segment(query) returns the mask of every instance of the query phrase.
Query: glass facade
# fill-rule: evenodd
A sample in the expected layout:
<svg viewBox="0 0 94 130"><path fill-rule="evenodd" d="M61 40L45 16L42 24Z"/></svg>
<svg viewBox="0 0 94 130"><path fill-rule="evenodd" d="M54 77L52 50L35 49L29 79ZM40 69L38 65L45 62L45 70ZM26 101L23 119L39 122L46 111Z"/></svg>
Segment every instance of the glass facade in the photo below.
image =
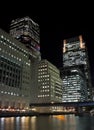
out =
<svg viewBox="0 0 94 130"><path fill-rule="evenodd" d="M83 71L78 70L80 69L75 68L71 67L73 68L68 68L64 69L63 74L63 97L62 101L65 102L71 102L86 101L87 99L87 89L86 80L82 72Z"/></svg>
<svg viewBox="0 0 94 130"><path fill-rule="evenodd" d="M89 63L88 58L87 49L81 35L80 36L64 40L63 43L63 71L66 70L66 67L70 70L72 71L72 67L76 67L74 68L77 69L78 72L79 73L74 75L72 75L75 79L76 77L75 82L80 82L81 79L82 81L83 79L83 85L84 83L83 87L87 87L85 88L90 90L91 87L90 82L90 74ZM70 83L68 83L64 90L67 89L68 89L69 92L71 90ZM82 98L81 96L83 95L81 93L80 96L79 95L80 99L78 100L83 101L83 99L86 99L87 101L86 94L85 97ZM75 84L71 86L75 86L74 88L76 92L76 87L79 85ZM80 92L81 92L82 88L81 84L79 84ZM82 73L84 77L85 80L79 75L81 73ZM80 76L80 80L78 80L77 78L77 74L78 75ZM65 80L65 77L63 77L63 80ZM67 78L68 78L67 80L69 79L69 75ZM64 76L63 73L62 75ZM75 98L74 99L75 101Z"/></svg>

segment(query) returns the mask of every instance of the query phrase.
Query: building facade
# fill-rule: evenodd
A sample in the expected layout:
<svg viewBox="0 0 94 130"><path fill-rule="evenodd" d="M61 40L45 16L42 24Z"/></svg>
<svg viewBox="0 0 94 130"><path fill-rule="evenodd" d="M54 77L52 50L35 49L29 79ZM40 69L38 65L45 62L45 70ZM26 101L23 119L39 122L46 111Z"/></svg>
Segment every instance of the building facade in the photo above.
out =
<svg viewBox="0 0 94 130"><path fill-rule="evenodd" d="M82 73L83 73L85 79L83 83L84 83L84 87L85 86L87 85L86 89L88 90L88 100L92 100L91 91L91 83L90 72L89 63L87 49L84 41L81 35L80 36L64 40L63 45L63 71L65 67L66 69L66 67L70 69L71 67L75 67L78 71L79 69L79 73L77 74ZM76 89L76 86L75 87Z"/></svg>
<svg viewBox="0 0 94 130"><path fill-rule="evenodd" d="M41 58L40 49L40 32L39 25L30 18L30 17L27 16L22 18L18 18L16 19L11 21L10 28L10 35L15 38L21 42L25 44L25 45L29 50L30 51L32 52L33 56L33 58L37 58L39 59Z"/></svg>
<svg viewBox="0 0 94 130"><path fill-rule="evenodd" d="M44 60L38 61L37 60L33 62L32 67L33 69L32 70L33 80L31 80L32 84L31 91L31 97L32 97L30 101L32 102L30 103L44 103L48 102L46 103L51 102L62 102L62 79L60 77L60 73L59 69L47 60Z"/></svg>
<svg viewBox="0 0 94 130"><path fill-rule="evenodd" d="M25 109L29 107L30 100L30 96L31 78L31 66L30 55L32 55L24 45L15 39L13 38L7 33L1 29L0 30L0 108L6 108L21 109Z"/></svg>
<svg viewBox="0 0 94 130"><path fill-rule="evenodd" d="M40 103L44 102L42 103L51 102L61 102L62 100L62 81L60 77L60 72L58 68L57 70L57 67L53 65L53 64L46 60L42 60L42 62L41 60L38 66L38 102Z"/></svg>
<svg viewBox="0 0 94 130"><path fill-rule="evenodd" d="M87 101L88 97L87 96L87 89L86 80L84 75L80 69L75 67L68 67L64 68L64 69L62 73L63 75L63 96L62 101L65 102L74 102Z"/></svg>

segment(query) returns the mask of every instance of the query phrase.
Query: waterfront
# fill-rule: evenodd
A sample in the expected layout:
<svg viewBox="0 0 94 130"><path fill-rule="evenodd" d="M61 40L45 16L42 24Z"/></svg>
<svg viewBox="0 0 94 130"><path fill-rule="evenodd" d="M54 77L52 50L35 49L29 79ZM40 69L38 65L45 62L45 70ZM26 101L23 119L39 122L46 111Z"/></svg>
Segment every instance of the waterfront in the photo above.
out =
<svg viewBox="0 0 94 130"><path fill-rule="evenodd" d="M69 114L71 115L61 115L45 116L40 116L24 117L25 116L21 117L9 117L3 118L5 117L0 118L0 130L94 130L94 116L84 116L78 117L80 116L76 116L73 114Z"/></svg>

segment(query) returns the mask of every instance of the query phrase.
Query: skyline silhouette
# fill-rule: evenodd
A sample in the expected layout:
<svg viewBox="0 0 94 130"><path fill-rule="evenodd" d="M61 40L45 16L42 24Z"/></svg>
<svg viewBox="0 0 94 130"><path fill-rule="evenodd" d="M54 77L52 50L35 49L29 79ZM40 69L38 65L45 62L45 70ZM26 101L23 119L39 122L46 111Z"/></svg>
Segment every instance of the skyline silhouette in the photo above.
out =
<svg viewBox="0 0 94 130"><path fill-rule="evenodd" d="M27 7L24 2L22 7L20 3L16 9L13 4L9 10L10 6L8 6L7 11L2 13L0 17L0 28L1 28L8 32L11 20L14 19L21 17L28 16L37 23L39 24L40 28L40 43L42 58L45 59L49 60L51 62L59 68L62 66L62 50L63 40L69 38L74 37L79 35L83 35L83 38L86 43L87 49L88 47L88 52L90 64L92 78L92 82L94 82L94 67L93 69L94 61L93 59L94 55L93 51L94 49L94 37L93 39L94 32L92 26L92 20L90 16L91 16L89 11L86 17L85 14L87 13L86 10L82 10L83 8L81 5L80 10L81 11L77 11L76 7L74 5L74 10L70 9L73 7L68 8L69 11L65 11L65 7L60 10L55 10L55 7L52 8L54 9L49 8L49 10L45 10L48 9L44 6L46 8L43 8L43 13L40 13L40 11L35 12L34 8L31 9L28 2ZM87 21L88 20L90 21Z"/></svg>

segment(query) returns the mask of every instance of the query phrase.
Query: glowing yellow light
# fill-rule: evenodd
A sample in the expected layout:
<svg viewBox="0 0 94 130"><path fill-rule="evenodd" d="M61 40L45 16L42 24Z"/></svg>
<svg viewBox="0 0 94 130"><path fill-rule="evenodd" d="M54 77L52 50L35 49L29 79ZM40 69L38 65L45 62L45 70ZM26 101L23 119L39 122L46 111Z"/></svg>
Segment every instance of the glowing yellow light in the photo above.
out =
<svg viewBox="0 0 94 130"><path fill-rule="evenodd" d="M83 42L82 35L79 36L80 44L80 48L85 48L85 44Z"/></svg>
<svg viewBox="0 0 94 130"><path fill-rule="evenodd" d="M63 53L67 52L66 51L66 40L63 40L64 45L63 49Z"/></svg>

